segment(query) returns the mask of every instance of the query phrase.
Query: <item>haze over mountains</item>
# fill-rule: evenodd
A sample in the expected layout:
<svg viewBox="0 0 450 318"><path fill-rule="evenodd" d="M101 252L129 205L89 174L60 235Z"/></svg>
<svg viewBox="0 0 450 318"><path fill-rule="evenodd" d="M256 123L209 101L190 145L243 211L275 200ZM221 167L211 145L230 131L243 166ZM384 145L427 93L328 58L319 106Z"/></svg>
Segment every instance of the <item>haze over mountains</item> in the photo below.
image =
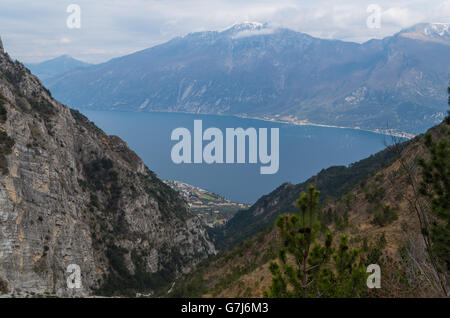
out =
<svg viewBox="0 0 450 318"><path fill-rule="evenodd" d="M88 63L75 59L68 55L62 55L55 58L39 63L33 63L25 64L25 66L29 68L33 74L39 77L44 84L47 84L47 80L53 77L58 76L67 72L80 68L87 67L93 64Z"/></svg>
<svg viewBox="0 0 450 318"><path fill-rule="evenodd" d="M287 29L274 29L265 24L247 22L219 31L198 32L175 38L166 43L100 64L74 70L46 80L55 98L73 107L89 109L141 111L171 111L198 113L243 115L257 117L278 117L289 116L293 120L305 120L316 123L372 129L394 128L400 131L419 133L444 119L445 109L446 84L450 78L450 39L449 24L419 24L381 40L371 40L362 44L317 38Z"/></svg>

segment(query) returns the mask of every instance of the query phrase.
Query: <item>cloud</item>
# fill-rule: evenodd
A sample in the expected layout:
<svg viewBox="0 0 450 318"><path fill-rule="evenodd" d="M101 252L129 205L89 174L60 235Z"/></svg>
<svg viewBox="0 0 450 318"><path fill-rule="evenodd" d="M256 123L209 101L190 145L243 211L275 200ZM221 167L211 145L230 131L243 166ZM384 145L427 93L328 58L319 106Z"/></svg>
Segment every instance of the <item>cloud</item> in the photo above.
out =
<svg viewBox="0 0 450 318"><path fill-rule="evenodd" d="M258 30L259 29L253 30L246 30L239 32L231 37L236 39L238 38L241 38L258 35L270 34L274 33L274 29L268 28L264 28L266 29L262 29Z"/></svg>
<svg viewBox="0 0 450 318"><path fill-rule="evenodd" d="M63 44L67 44L71 42L72 41L68 38L66 37L62 37L64 38L61 38L60 42Z"/></svg>
<svg viewBox="0 0 450 318"><path fill-rule="evenodd" d="M418 22L449 22L450 12L450 0L319 0L314 1L302 0L115 0L77 0L65 1L43 0L38 1L20 0L2 0L0 4L0 33L6 49L12 56L26 62L34 62L54 57L60 54L68 54L77 58L96 63L139 50L167 41L176 36L182 36L192 32L210 30L220 30L230 25L244 21L253 21L266 22L274 28L283 27L325 38L362 42L372 38L382 38ZM378 4L382 10L381 29L370 29L366 27L367 6L372 3ZM81 8L81 29L67 29L66 21L69 15L66 10L70 3L77 3ZM244 33L239 36L249 36Z"/></svg>
<svg viewBox="0 0 450 318"><path fill-rule="evenodd" d="M421 14L413 11L407 8L394 7L386 10L382 12L381 18L384 23L388 23L400 26L404 28L420 22L426 18Z"/></svg>

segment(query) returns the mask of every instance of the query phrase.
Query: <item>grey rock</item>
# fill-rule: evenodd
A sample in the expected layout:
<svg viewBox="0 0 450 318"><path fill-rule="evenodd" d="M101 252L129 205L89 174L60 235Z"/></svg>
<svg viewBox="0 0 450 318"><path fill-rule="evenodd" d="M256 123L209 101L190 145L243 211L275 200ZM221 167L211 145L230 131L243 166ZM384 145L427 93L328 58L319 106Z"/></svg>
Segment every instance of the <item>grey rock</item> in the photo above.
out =
<svg viewBox="0 0 450 318"><path fill-rule="evenodd" d="M89 296L96 289L104 285L108 278L125 278L113 260L117 256L131 276L140 268L144 273L158 275L162 270L171 271L173 279L188 271L202 259L216 251L201 223L191 212L179 195L159 180L127 146L119 137L107 135L90 122L85 117L54 100L38 79L32 75L22 64L13 61L5 54L0 54L0 93L4 100L3 105L7 112L6 121L0 123L0 132L5 133L15 141L10 153L4 156L8 169L7 173L0 173L0 280L8 285L9 292L18 294L29 293L48 293L63 296ZM82 289L68 289L67 280L69 275L66 271L69 264L78 264L81 269ZM145 292L151 292L159 287L150 285L145 288Z"/></svg>

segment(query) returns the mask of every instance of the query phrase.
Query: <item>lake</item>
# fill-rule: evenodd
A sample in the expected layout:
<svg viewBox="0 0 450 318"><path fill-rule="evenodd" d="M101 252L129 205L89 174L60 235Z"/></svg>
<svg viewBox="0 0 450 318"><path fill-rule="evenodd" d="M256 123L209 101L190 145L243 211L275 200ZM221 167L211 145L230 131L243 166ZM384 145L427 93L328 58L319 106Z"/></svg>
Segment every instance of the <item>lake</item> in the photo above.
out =
<svg viewBox="0 0 450 318"><path fill-rule="evenodd" d="M206 189L237 202L253 203L263 195L269 193L284 182L298 183L304 181L324 168L334 165L347 165L367 157L383 149L390 138L384 135L355 129L309 126L300 126L227 116L171 113L155 113L104 111L84 111L85 115L108 134L119 136L142 158L146 165L162 179L169 180L177 180ZM184 127L193 132L194 120L202 120L204 130L209 127L216 127L225 132L225 128L269 128L279 128L279 171L274 174L260 174L260 164L239 163L229 164L197 164L173 163L171 157L171 149L177 142L171 140L171 133L175 128Z"/></svg>

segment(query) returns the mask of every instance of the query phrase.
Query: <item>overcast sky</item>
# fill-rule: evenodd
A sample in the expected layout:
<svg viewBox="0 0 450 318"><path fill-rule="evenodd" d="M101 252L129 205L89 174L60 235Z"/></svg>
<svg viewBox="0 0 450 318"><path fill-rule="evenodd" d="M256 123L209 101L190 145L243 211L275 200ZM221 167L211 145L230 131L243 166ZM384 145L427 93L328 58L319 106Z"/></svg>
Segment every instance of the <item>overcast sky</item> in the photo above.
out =
<svg viewBox="0 0 450 318"><path fill-rule="evenodd" d="M64 54L89 62L96 63L143 49L192 32L207 30L220 30L235 23L246 21L266 22L272 25L285 27L319 37L361 42L374 38L380 38L391 35L403 28L422 22L450 22L450 0L404 0L396 1L334 0L196 0L11 0L0 0L0 35L6 49L11 56L25 62L37 62ZM81 9L81 28L68 28L66 22L70 14L66 8L71 4L77 4ZM370 14L366 10L370 4L377 4L381 9L381 21L380 28L368 28L366 22Z"/></svg>

